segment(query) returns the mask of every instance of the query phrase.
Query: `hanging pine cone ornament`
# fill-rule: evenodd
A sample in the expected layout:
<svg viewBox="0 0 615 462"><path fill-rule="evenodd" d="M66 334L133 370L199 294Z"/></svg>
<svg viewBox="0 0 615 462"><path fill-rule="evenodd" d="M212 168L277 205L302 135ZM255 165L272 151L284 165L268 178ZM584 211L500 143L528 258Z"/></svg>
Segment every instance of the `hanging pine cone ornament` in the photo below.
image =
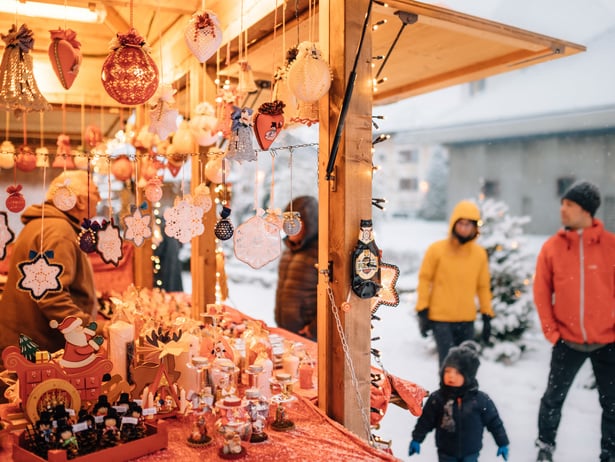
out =
<svg viewBox="0 0 615 462"><path fill-rule="evenodd" d="M254 130L258 143L262 150L267 150L275 140L281 131L284 124L284 111L285 103L280 100L275 100L275 101L263 103L259 108L254 123Z"/></svg>
<svg viewBox="0 0 615 462"><path fill-rule="evenodd" d="M49 31L51 35L51 42L48 52L53 69L60 82L65 89L69 89L72 85L77 76L82 60L82 56L80 48L81 44L76 38L76 32L70 29L58 29Z"/></svg>
<svg viewBox="0 0 615 462"><path fill-rule="evenodd" d="M216 15L212 11L206 10L202 12L198 11L193 14L190 19L184 30L184 37L187 46L201 64L208 60L218 49L222 41L222 32Z"/></svg>
<svg viewBox="0 0 615 462"><path fill-rule="evenodd" d="M133 27L127 34L118 34L110 43L110 52L103 65L101 76L103 86L111 97L122 104L131 105L143 104L151 98L158 87L158 68L150 56L150 48L144 40Z"/></svg>
<svg viewBox="0 0 615 462"><path fill-rule="evenodd" d="M21 183L16 185L9 186L6 190L9 195L6 200L5 204L8 210L14 213L19 213L25 208L26 202L24 197L21 193L22 187Z"/></svg>
<svg viewBox="0 0 615 462"><path fill-rule="evenodd" d="M217 222L214 229L214 233L216 237L220 240L227 240L232 238L234 232L234 228L229 218L232 209L224 206L220 214L221 219Z"/></svg>
<svg viewBox="0 0 615 462"><path fill-rule="evenodd" d="M33 72L33 58L29 52L33 49L34 43L33 32L23 24L18 30L15 23L6 35L2 34L1 36L6 45L0 66L0 108L13 111L18 117L24 112L36 111L40 112L50 110L51 106L40 92L36 83Z"/></svg>
<svg viewBox="0 0 615 462"><path fill-rule="evenodd" d="M21 145L18 149L17 157L15 162L18 169L25 172L29 172L35 169L37 162L35 154L30 147L26 145Z"/></svg>
<svg viewBox="0 0 615 462"><path fill-rule="evenodd" d="M300 218L300 213L295 211L284 212L283 217L283 230L288 236L292 236L298 234L301 230L302 226L302 222Z"/></svg>

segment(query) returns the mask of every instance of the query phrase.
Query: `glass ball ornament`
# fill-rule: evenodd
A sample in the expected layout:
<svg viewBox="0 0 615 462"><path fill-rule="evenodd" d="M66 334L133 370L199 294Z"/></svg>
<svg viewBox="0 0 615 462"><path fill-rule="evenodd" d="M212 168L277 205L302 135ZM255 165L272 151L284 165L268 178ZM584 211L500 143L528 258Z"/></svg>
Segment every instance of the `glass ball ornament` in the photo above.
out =
<svg viewBox="0 0 615 462"><path fill-rule="evenodd" d="M111 172L116 179L120 181L125 181L131 178L133 172L133 168L132 163L128 157L124 155L120 155L116 160L114 160L111 166Z"/></svg>
<svg viewBox="0 0 615 462"><path fill-rule="evenodd" d="M293 236L299 233L303 225L300 217L300 213L295 211L290 212L284 212L283 217L283 223L282 227L284 232L289 236Z"/></svg>
<svg viewBox="0 0 615 462"><path fill-rule="evenodd" d="M217 155L210 158L207 163L205 167L205 175L207 179L213 183L219 184L222 183L223 177L228 178L230 171L230 162L224 162L224 158L223 155Z"/></svg>
<svg viewBox="0 0 615 462"><path fill-rule="evenodd" d="M149 202L154 203L160 201L163 195L163 191L161 186L161 182L160 178L156 177L149 180L148 181L145 187L145 196Z"/></svg>
<svg viewBox="0 0 615 462"><path fill-rule="evenodd" d="M216 237L220 240L228 240L233 237L234 229L232 222L229 219L231 209L227 207L223 207L222 211L220 215L221 219L217 222L214 229L214 233Z"/></svg>

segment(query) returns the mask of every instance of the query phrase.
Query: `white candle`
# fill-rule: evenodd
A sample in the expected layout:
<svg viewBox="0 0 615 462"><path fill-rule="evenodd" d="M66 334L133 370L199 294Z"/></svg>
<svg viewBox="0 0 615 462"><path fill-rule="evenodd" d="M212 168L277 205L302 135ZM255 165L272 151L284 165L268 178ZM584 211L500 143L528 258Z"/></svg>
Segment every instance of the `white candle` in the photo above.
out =
<svg viewBox="0 0 615 462"><path fill-rule="evenodd" d="M284 371L289 374L292 378L296 378L297 376L299 364L299 358L294 355L289 353L289 354L283 356L282 361L282 367Z"/></svg>
<svg viewBox="0 0 615 462"><path fill-rule="evenodd" d="M115 322L109 326L109 358L113 364L112 375L118 374L125 380L127 380L128 374L128 361L127 356L128 348L128 344L134 342L135 335L134 326L124 321L120 320Z"/></svg>
<svg viewBox="0 0 615 462"><path fill-rule="evenodd" d="M176 371L180 372L180 376L177 381L177 384L183 389L187 391L187 395L190 396L194 392L198 392L198 374L196 369L192 365L192 357L198 355L200 350L200 338L194 335L184 333L182 336L182 341L185 337L187 340L187 346L188 350L183 352L176 357L175 362L175 367Z"/></svg>
<svg viewBox="0 0 615 462"><path fill-rule="evenodd" d="M268 357L263 355L258 357L253 364L262 366L263 371L258 377L258 383L257 387L259 388L262 395L268 398L271 398L270 379L272 377L273 367L273 362Z"/></svg>

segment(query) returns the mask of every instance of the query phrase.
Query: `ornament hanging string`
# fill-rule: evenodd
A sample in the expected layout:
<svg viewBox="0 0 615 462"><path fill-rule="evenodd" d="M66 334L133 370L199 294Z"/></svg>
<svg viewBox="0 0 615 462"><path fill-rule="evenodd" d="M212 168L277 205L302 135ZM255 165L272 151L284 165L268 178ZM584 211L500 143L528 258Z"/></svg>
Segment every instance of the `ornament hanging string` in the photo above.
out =
<svg viewBox="0 0 615 462"><path fill-rule="evenodd" d="M9 141L9 136L10 118L10 112L7 110L5 114L5 140Z"/></svg>
<svg viewBox="0 0 615 462"><path fill-rule="evenodd" d="M271 174L270 197L270 202L269 207L272 211L275 210L274 203L275 181L275 160L276 154L277 154L275 150L270 150L271 162Z"/></svg>
<svg viewBox="0 0 615 462"><path fill-rule="evenodd" d="M44 111L40 111L39 114L39 125L40 143L40 147L43 148L44 146Z"/></svg>
<svg viewBox="0 0 615 462"><path fill-rule="evenodd" d="M44 230L45 208L45 203L41 208L41 229L40 236L41 234L40 242L40 246L39 253L41 254L43 253L44 235ZM47 167L46 162L43 166L43 189L45 192L46 188L46 179Z"/></svg>
<svg viewBox="0 0 615 462"><path fill-rule="evenodd" d="M278 7L277 0L274 0L274 18L273 35L273 39L272 43L276 43L277 23L277 13ZM272 60L272 76L275 76L276 65L275 64L275 60L276 59ZM270 94L270 101L273 102L274 98L274 94L273 90Z"/></svg>
<svg viewBox="0 0 615 462"><path fill-rule="evenodd" d="M289 148L289 159L290 181L290 195L289 210L292 217L293 207L293 149Z"/></svg>
<svg viewBox="0 0 615 462"><path fill-rule="evenodd" d="M254 210L258 210L258 194L259 180L258 159L258 153L256 153L255 166L254 187Z"/></svg>

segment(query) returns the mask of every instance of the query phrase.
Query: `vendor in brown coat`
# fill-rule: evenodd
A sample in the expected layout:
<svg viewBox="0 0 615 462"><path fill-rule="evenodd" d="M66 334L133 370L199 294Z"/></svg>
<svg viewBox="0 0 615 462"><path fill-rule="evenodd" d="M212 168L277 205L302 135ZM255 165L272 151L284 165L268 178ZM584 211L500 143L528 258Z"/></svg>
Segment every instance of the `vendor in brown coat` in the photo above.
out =
<svg viewBox="0 0 615 462"><path fill-rule="evenodd" d="M311 339L316 340L317 295L318 271L316 267L318 259L318 204L316 198L309 196L301 196L292 201L292 210L300 213L302 227L298 234L287 236L284 240L286 247L279 262L275 309L275 320L278 326ZM286 211L291 209L288 205Z"/></svg>
<svg viewBox="0 0 615 462"><path fill-rule="evenodd" d="M64 171L52 181L47 192L44 205L31 205L22 213L21 220L25 225L15 241L11 257L11 263L4 292L2 293L0 315L0 353L7 346L18 345L19 334L23 333L29 337L43 350L54 352L64 347L66 340L60 331L50 327L50 320L60 322L66 317L72 315L81 319L85 326L96 317L96 298L92 268L88 256L79 248L78 237L82 221L96 214L96 205L100 198L96 185L90 180L86 171ZM52 250L53 256L49 263L62 265L63 270L59 278L61 285L61 291L47 292L39 301L32 298L29 292L17 288L22 275L18 268L18 263L31 260L30 251L41 251L41 232L43 232L43 251ZM69 211L62 211L54 205L53 199L58 187L63 187L68 178L68 187L76 197L75 205Z"/></svg>

